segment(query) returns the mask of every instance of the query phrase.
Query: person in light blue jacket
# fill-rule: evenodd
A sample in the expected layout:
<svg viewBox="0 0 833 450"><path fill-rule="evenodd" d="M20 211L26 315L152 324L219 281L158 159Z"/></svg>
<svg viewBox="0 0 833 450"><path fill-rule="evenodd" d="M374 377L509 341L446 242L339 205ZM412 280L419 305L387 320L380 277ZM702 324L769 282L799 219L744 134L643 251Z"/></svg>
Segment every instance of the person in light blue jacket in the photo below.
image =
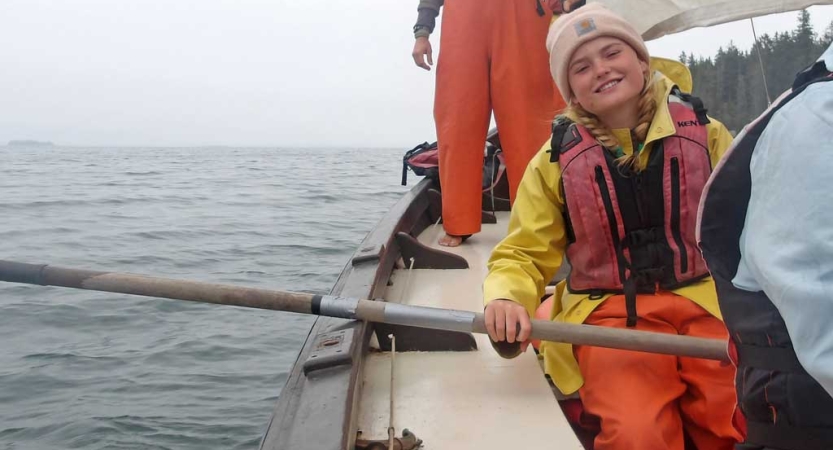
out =
<svg viewBox="0 0 833 450"><path fill-rule="evenodd" d="M730 353L737 367L736 384L738 396L735 425L747 439L737 449L822 450L833 449L833 72L833 44L815 64L799 74L791 89L757 120L744 129L716 168L701 200L699 242L707 264L716 283L720 307L731 338Z"/></svg>

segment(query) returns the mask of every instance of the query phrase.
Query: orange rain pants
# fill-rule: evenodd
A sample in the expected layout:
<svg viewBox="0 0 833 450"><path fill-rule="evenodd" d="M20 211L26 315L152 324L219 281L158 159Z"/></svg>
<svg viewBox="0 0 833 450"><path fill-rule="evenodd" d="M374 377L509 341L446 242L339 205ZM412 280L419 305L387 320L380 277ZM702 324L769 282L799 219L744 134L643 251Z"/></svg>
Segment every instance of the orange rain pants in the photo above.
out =
<svg viewBox="0 0 833 450"><path fill-rule="evenodd" d="M583 346L576 346L574 350L585 382L579 392L585 412L601 419L601 430L594 442L594 450L684 450L684 431L698 450L731 450L741 437L731 423L736 400L734 384L734 367L730 364L710 360ZM671 293L663 292L655 295L639 295L637 299L638 320L636 329L640 330L728 340L728 334L724 324L692 301ZM615 328L627 328L624 296L618 295L608 299L589 316L584 323Z"/></svg>
<svg viewBox="0 0 833 450"><path fill-rule="evenodd" d="M547 10L542 17L537 13L535 0L446 0L443 13L440 52L437 68L434 112L439 146L439 164L442 193L442 217L446 232L453 235L467 235L480 231L482 200L482 173L485 141L493 109L500 134L512 200L528 163L550 135L552 118L565 106L551 79L545 42L552 12Z"/></svg>

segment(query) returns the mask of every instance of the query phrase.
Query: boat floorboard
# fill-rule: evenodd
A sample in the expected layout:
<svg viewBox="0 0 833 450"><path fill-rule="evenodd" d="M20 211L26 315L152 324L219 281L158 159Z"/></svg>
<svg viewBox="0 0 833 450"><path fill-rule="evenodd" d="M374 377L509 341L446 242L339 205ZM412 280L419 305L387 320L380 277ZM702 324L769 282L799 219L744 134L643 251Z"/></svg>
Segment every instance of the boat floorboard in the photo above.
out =
<svg viewBox="0 0 833 450"><path fill-rule="evenodd" d="M566 420L541 370L536 356L532 349L512 360L503 359L492 349L486 335L475 335L479 350L468 352L419 352L397 353L395 360L394 425L399 436L403 428L408 428L424 441L424 449L450 449L465 448L480 449L537 448L582 449L580 444ZM471 268L461 270L396 270L385 296L387 300L405 304L482 311L482 282L486 272L486 262L493 246L505 235L509 213L498 213L498 224L484 225L481 232L460 247L448 250L466 258ZM358 424L364 438L379 439L386 437L390 414L390 353L371 352L365 361ZM418 237L421 242L436 248L441 226L431 226Z"/></svg>

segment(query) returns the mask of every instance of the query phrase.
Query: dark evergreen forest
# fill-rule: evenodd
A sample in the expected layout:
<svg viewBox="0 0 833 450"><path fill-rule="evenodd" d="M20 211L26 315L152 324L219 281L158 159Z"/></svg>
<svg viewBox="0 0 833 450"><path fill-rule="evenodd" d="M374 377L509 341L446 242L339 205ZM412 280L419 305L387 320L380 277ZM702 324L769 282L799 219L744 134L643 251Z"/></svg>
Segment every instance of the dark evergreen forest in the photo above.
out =
<svg viewBox="0 0 833 450"><path fill-rule="evenodd" d="M714 57L705 58L683 53L679 57L691 70L694 82L694 94L701 98L709 111L709 115L723 122L729 130L736 132L759 115L768 106L767 95L773 100L790 87L797 73L814 62L833 41L833 21L820 33L812 28L809 11L801 11L795 30L771 35L765 34L757 36L761 59L756 48L742 50L730 43L724 48L720 48ZM766 91L761 68L761 60L766 78Z"/></svg>

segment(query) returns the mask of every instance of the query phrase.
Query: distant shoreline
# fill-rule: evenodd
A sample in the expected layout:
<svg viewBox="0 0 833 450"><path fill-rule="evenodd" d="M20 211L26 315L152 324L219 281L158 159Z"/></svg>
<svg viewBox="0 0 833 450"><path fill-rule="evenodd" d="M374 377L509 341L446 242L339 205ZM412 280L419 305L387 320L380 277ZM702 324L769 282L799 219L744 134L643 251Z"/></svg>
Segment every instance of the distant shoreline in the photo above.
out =
<svg viewBox="0 0 833 450"><path fill-rule="evenodd" d="M51 142L47 141L25 140L10 140L7 145L11 147L14 146L38 146L51 147L55 145Z"/></svg>
<svg viewBox="0 0 833 450"><path fill-rule="evenodd" d="M29 141L21 141L17 140L5 144L0 141L0 148L23 147L51 147L63 149L98 149L131 150L176 149L206 149L221 150L226 149L231 150L252 149L289 150L336 151L373 150L402 152L414 146L412 144L393 146L324 146L318 145L314 146L270 145L134 145L110 145L94 144L90 145L76 144L56 144L51 142Z"/></svg>

